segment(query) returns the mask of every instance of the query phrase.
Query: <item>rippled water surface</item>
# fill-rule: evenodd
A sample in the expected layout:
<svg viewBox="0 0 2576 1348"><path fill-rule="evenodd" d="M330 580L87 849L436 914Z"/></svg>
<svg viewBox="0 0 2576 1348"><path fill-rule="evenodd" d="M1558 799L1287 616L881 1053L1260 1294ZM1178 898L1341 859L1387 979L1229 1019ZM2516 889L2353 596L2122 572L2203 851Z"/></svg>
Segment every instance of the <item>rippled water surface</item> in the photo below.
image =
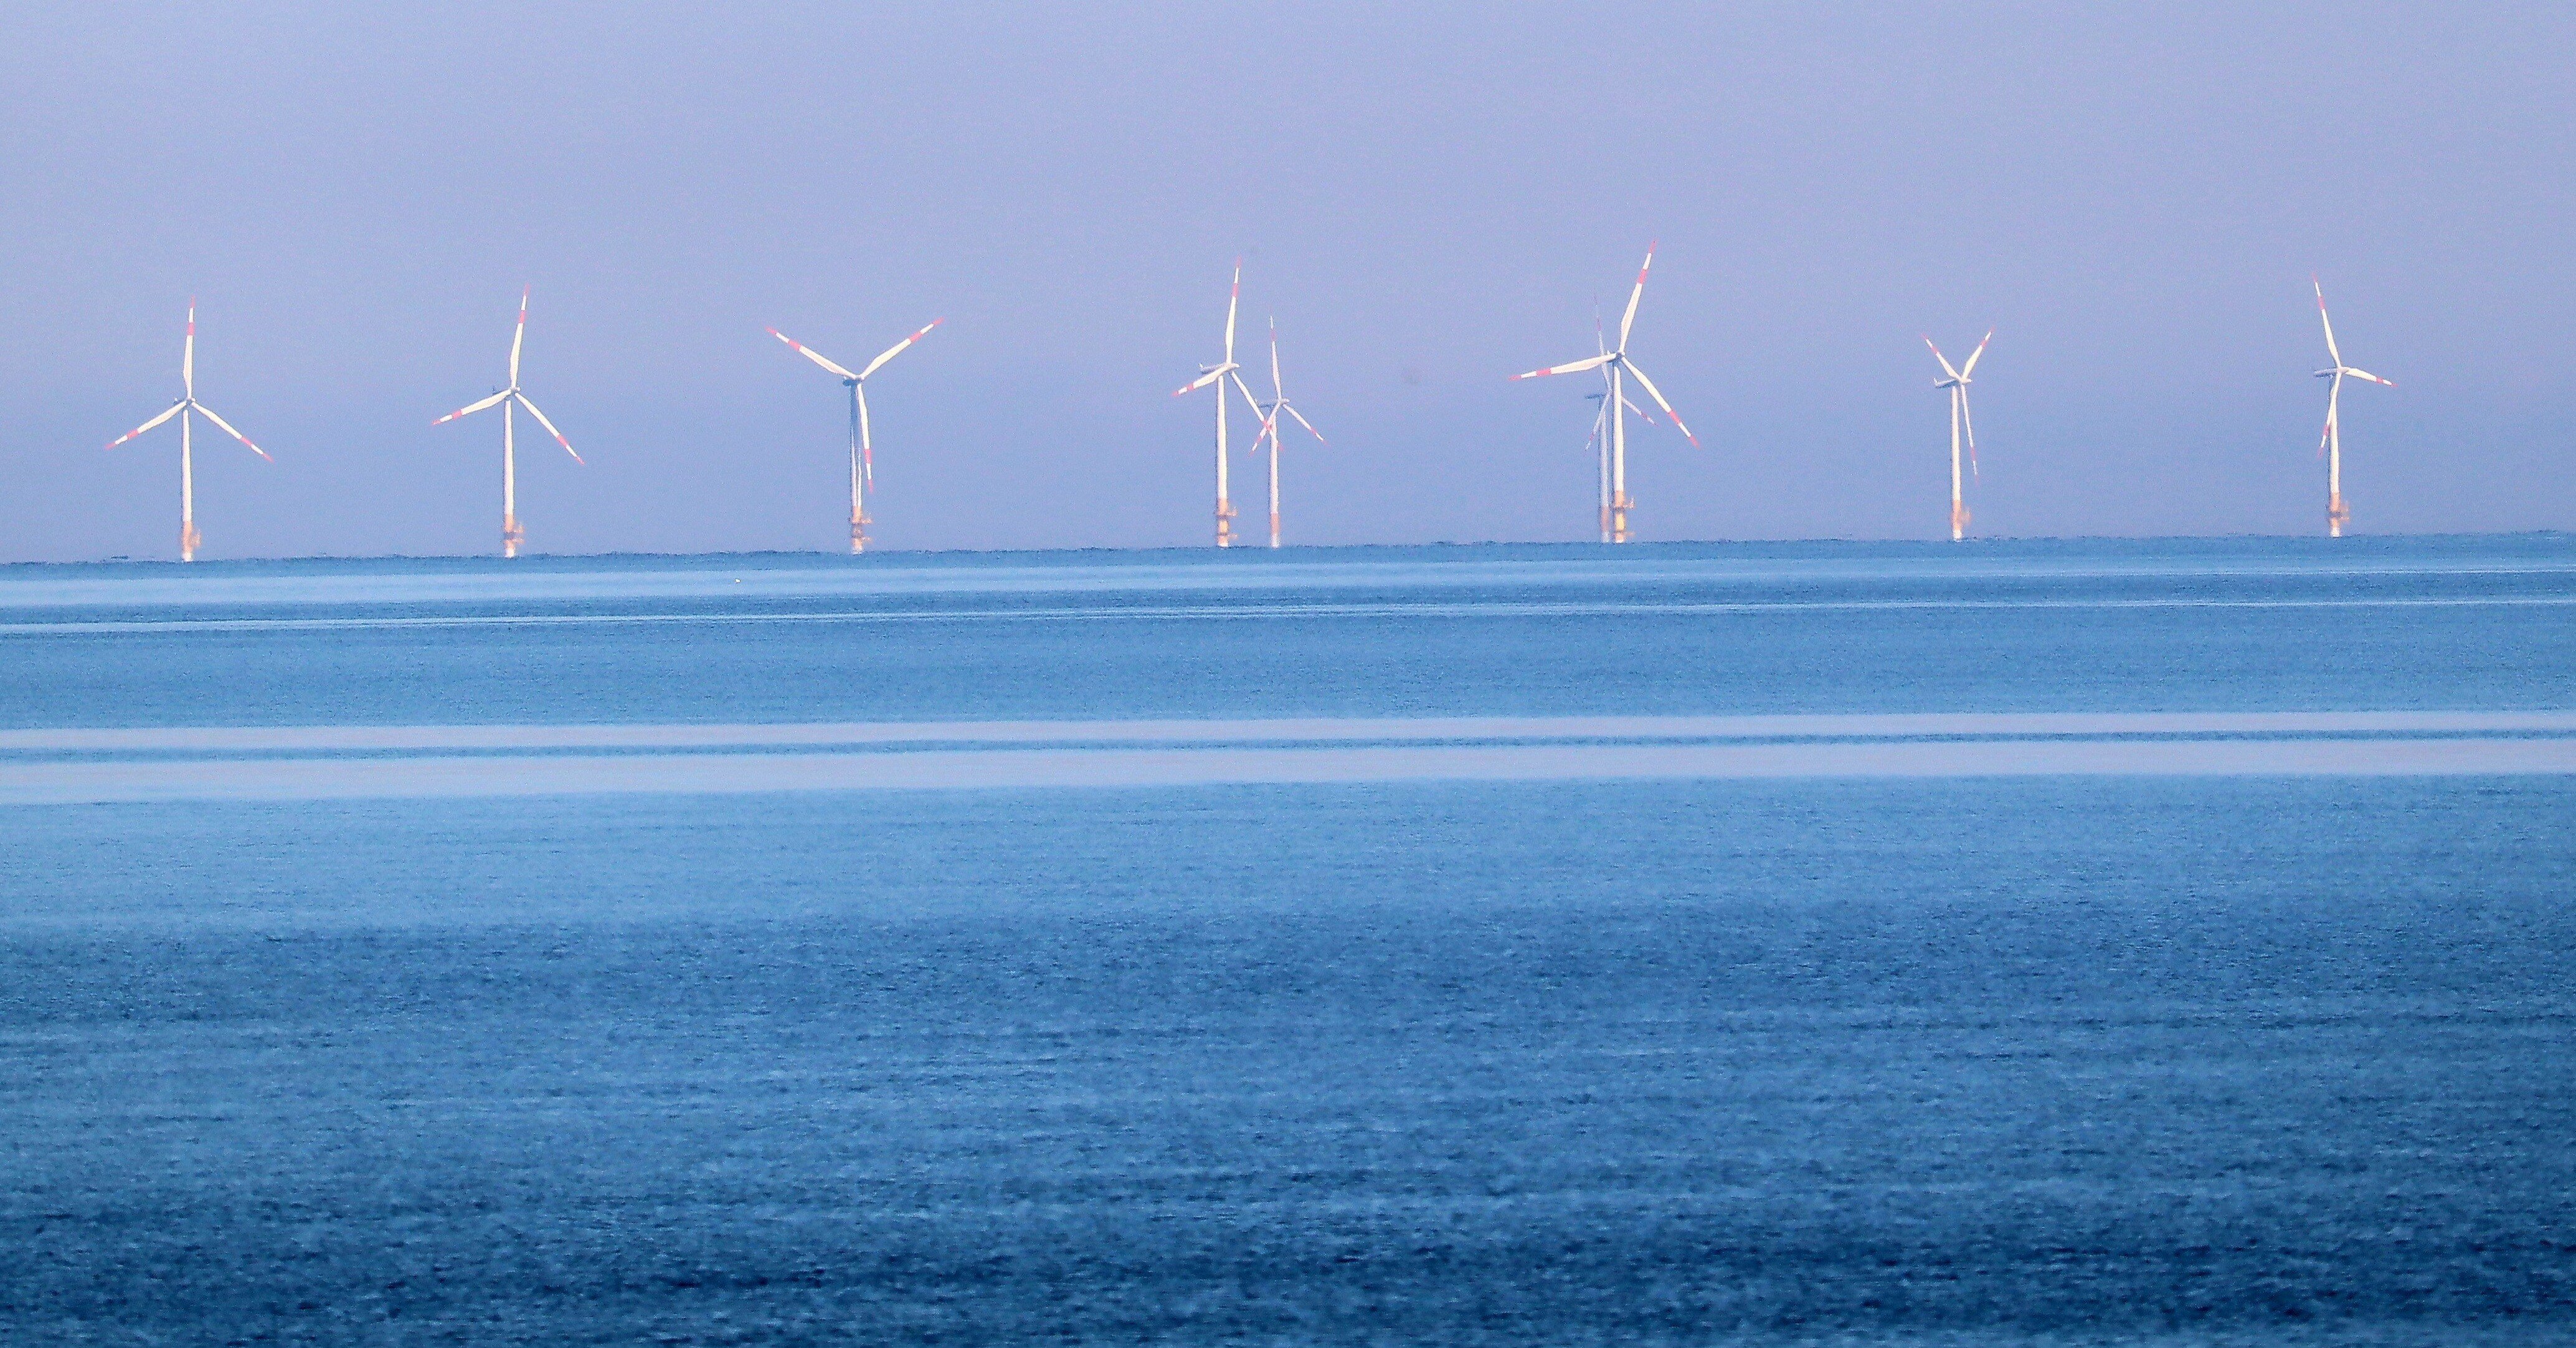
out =
<svg viewBox="0 0 2576 1348"><path fill-rule="evenodd" d="M0 1338L10 1342L767 1343L843 1341L2550 1343L2576 1335L2576 914L2576 540L1290 551L1286 554L553 560L0 568Z"/></svg>

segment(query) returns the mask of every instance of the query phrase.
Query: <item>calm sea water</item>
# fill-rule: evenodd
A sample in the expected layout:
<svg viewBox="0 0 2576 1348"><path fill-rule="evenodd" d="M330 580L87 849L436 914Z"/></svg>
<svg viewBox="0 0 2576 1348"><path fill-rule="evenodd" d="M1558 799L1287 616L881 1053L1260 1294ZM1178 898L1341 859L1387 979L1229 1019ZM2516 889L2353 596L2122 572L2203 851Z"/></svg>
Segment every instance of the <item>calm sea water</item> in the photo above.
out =
<svg viewBox="0 0 2576 1348"><path fill-rule="evenodd" d="M2407 541L1353 550L1234 554L561 559L0 568L0 1338L13 1343L1070 1341L2544 1343L2576 1336L2575 773L2560 768L2576 706L2576 538ZM1218 735L1207 780L1146 782L1118 738L1141 722L1242 721ZM1026 763L1021 721L1049 721L1050 784L889 788L878 765ZM1522 756L1507 781L1383 755L1425 718L1518 718L1435 725L1443 749ZM1585 756L1641 741L1774 755L1752 776L1687 757L1634 777ZM685 790L695 753L768 767ZM841 744L886 722L930 726L921 745ZM2388 713L2383 721L2226 720L2243 713ZM2439 773L2388 770L2425 746L2459 756ZM2160 723L2011 717L2171 713Z"/></svg>

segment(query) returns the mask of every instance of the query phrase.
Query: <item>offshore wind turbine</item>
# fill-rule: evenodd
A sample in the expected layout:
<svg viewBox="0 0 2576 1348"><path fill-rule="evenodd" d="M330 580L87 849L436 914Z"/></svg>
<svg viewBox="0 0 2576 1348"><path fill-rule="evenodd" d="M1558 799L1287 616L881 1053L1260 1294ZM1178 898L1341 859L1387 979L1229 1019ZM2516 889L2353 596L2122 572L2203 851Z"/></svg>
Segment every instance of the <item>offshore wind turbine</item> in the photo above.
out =
<svg viewBox="0 0 2576 1348"><path fill-rule="evenodd" d="M1610 372L1606 366L1600 370L1603 382L1603 391L1586 396L1600 405L1584 446L1587 451L1597 451L1598 517L1600 540L1605 543L1612 541L1612 474L1609 419L1610 398L1616 393L1611 384ZM1653 417L1622 394L1618 395L1627 412L1633 413L1648 424L1654 424ZM1607 348L1599 316L1596 310L1596 349L1606 356Z"/></svg>
<svg viewBox="0 0 2576 1348"><path fill-rule="evenodd" d="M1627 348L1655 248L1651 243L1622 320L1620 344L1591 358L1512 376L1516 380L1599 369L1607 371L1608 391L1605 400L1610 422L1610 479L1605 541L1621 543L1629 542L1628 513L1634 506L1625 491L1625 411L1624 380L1632 376L1696 448L1700 443L1651 380L1629 356Z"/></svg>
<svg viewBox="0 0 2576 1348"><path fill-rule="evenodd" d="M2329 402L2319 452L2329 458L2329 502L2328 521L2330 537L2340 537L2350 516L2340 489L2339 393L2342 382L2348 376L2392 387L2394 382L2345 364L2339 354L2322 294L2321 283L2312 275L2322 325L2333 366L2316 372L2315 377L2330 378Z"/></svg>
<svg viewBox="0 0 2576 1348"><path fill-rule="evenodd" d="M827 371L839 377L850 392L849 435L850 469L850 551L855 555L863 552L867 540L864 527L873 521L864 511L865 489L872 486L872 438L863 381L946 320L938 318L881 353L860 372L852 372L770 327L767 332Z"/></svg>
<svg viewBox="0 0 2576 1348"><path fill-rule="evenodd" d="M192 563L201 540L193 518L192 416L201 415L264 459L274 462L271 457L193 396L193 357L195 333L194 297L190 297L182 362L183 396L158 415L106 446L110 451L177 416L182 427L182 517L179 541L181 561Z"/></svg>
<svg viewBox="0 0 2576 1348"><path fill-rule="evenodd" d="M1258 456L1265 438L1270 446L1269 477L1269 546L1274 549L1281 547L1279 487L1279 434L1278 417L1283 411L1307 430L1320 443L1328 443L1285 396L1282 383L1274 316L1270 321L1271 370L1274 386L1274 398L1267 406L1262 429L1249 453Z"/></svg>
<svg viewBox="0 0 2576 1348"><path fill-rule="evenodd" d="M1960 450L1962 430L1965 426L1969 471L1975 473L1975 450L1972 421L1968 404L1968 389L1974 369L1992 336L1991 328L1963 366L1954 368L1927 335L1923 338L1942 368L1945 378L1936 381L1935 387L1949 390L1951 445L1950 461L1951 503L1950 525L1952 542L1961 541L1971 515L1964 505Z"/></svg>
<svg viewBox="0 0 2576 1348"><path fill-rule="evenodd" d="M1199 377L1174 392L1176 399L1212 385L1216 386L1215 451L1215 546L1225 548L1234 545L1232 521L1236 513L1229 500L1228 407L1225 382L1229 377L1257 419L1262 415L1260 407L1240 378L1234 352L1237 310L1239 306L1241 257L1237 257L1224 332L1224 355L1221 362L1215 366L1202 365Z"/></svg>
<svg viewBox="0 0 2576 1348"><path fill-rule="evenodd" d="M504 411L504 503L503 556L516 558L525 536L515 516L515 473L514 406L524 406L579 465L584 462L565 437L521 390L519 378L529 291L524 288L510 355L508 387L435 420L432 425L443 424L497 405Z"/></svg>

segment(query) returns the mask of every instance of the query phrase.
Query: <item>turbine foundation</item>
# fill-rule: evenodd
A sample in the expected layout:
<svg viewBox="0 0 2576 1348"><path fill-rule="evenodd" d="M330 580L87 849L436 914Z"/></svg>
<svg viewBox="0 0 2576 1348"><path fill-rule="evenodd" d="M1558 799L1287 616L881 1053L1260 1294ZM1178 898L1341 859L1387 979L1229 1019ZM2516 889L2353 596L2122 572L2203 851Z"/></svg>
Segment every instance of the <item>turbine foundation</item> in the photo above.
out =
<svg viewBox="0 0 2576 1348"><path fill-rule="evenodd" d="M505 519L502 537L505 558L516 558L524 541L524 532L516 519L515 514L507 514Z"/></svg>
<svg viewBox="0 0 2576 1348"><path fill-rule="evenodd" d="M1971 520L1971 511L1962 503L1954 502L1950 519L1952 541L1963 541L1965 532Z"/></svg>
<svg viewBox="0 0 2576 1348"><path fill-rule="evenodd" d="M1274 510L1269 513L1269 546L1274 549L1281 547L1280 514Z"/></svg>
<svg viewBox="0 0 2576 1348"><path fill-rule="evenodd" d="M1624 544L1631 541L1628 519L1628 513L1633 507L1633 500L1623 493L1615 497L1608 516L1610 542Z"/></svg>
<svg viewBox="0 0 2576 1348"><path fill-rule="evenodd" d="M1229 548L1234 540L1231 522L1237 515L1228 498L1218 497L1215 514L1215 545L1221 548Z"/></svg>
<svg viewBox="0 0 2576 1348"><path fill-rule="evenodd" d="M192 521L183 524L179 539L180 554L182 562L193 562L201 541L200 533Z"/></svg>
<svg viewBox="0 0 2576 1348"><path fill-rule="evenodd" d="M2339 491L2331 493L2328 515L2329 531L2330 537L2341 537L2345 526L2351 515L2344 500Z"/></svg>
<svg viewBox="0 0 2576 1348"><path fill-rule="evenodd" d="M850 525L850 552L854 555L863 554L866 544L870 541L865 531L867 526L873 522L871 518L861 515L853 518Z"/></svg>

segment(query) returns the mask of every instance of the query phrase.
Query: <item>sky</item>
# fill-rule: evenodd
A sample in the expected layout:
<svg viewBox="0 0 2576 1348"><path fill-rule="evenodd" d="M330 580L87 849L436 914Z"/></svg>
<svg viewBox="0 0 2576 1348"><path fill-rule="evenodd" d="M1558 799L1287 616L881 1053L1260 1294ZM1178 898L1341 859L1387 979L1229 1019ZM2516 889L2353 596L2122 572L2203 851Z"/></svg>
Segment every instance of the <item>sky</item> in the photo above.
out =
<svg viewBox="0 0 2576 1348"><path fill-rule="evenodd" d="M2346 389L2345 480L2357 533L2576 528L2576 376L2576 10L2540 5L1819 6L1109 5L414 7L231 4L30 7L0 64L0 561L173 556L179 507L176 427L101 450L175 398L185 306L199 302L198 396L276 457L200 435L197 508L206 557L492 553L500 530L500 426L491 414L432 428L433 418L501 386L519 291L533 287L523 384L589 461L523 438L519 511L534 553L841 549L847 536L842 389L763 333L772 325L851 365L937 316L947 323L872 379L878 545L898 549L1169 546L1208 541L1213 475L1207 402L1170 395L1219 354L1229 268L1244 258L1243 357L1266 394L1265 322L1276 316L1288 391L1330 442L1291 438L1281 463L1290 543L1588 540L1596 527L1586 378L1510 382L1511 373L1590 354L1596 304L1614 319L1649 242L1661 240L1630 350L1700 436L1632 427L1629 473L1639 539L1938 538L1947 530L1947 405L1924 334L1957 356L1994 329L1976 385L1975 531L1996 537L2322 532L2324 354L2309 279L2322 278L2346 358L2397 383ZM1252 532L1266 505L1239 421L1234 495Z"/></svg>

